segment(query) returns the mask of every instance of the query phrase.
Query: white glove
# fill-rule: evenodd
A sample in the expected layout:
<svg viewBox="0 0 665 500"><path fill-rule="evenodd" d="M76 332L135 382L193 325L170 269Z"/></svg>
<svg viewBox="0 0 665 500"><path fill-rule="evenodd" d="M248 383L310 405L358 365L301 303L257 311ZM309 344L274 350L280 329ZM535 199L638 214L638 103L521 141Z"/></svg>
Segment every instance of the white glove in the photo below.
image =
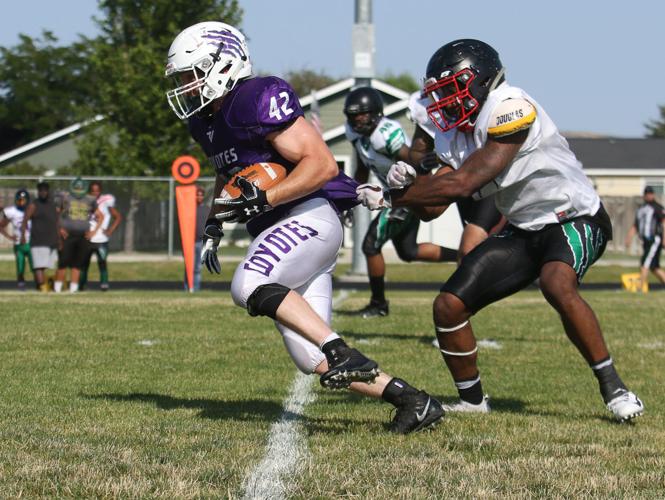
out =
<svg viewBox="0 0 665 500"><path fill-rule="evenodd" d="M413 183L417 175L416 170L410 165L402 161L399 161L392 165L387 175L387 180L391 189L402 189Z"/></svg>
<svg viewBox="0 0 665 500"><path fill-rule="evenodd" d="M371 184L362 184L356 188L357 200L364 206L371 210L377 210L391 207L390 200L388 192L384 192L382 188L379 186Z"/></svg>

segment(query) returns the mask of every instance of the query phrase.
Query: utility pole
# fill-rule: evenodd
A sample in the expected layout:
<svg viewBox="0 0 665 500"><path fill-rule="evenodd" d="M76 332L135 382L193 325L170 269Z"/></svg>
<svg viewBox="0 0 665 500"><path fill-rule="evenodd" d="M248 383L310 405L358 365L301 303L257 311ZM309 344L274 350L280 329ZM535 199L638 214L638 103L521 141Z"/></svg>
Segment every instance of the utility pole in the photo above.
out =
<svg viewBox="0 0 665 500"><path fill-rule="evenodd" d="M372 23L372 0L355 0L355 15L352 33L353 67L354 87L371 86L371 80L375 75L374 59L375 49L374 27ZM365 257L362 251L362 242L370 223L370 212L364 206L359 206L354 209L353 244L351 274L367 275L367 265ZM352 156L352 169L354 173L357 168L355 149Z"/></svg>

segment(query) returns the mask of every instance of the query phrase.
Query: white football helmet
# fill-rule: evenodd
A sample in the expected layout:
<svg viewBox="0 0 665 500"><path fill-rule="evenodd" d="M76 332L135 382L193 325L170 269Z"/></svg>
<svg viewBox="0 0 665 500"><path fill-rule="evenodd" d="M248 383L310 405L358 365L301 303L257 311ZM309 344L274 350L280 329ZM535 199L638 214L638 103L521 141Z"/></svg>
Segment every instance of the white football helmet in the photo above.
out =
<svg viewBox="0 0 665 500"><path fill-rule="evenodd" d="M252 76L252 67L248 49L244 35L232 26L221 22L209 21L196 24L187 28L176 37L169 49L165 76L175 78L175 88L167 92L167 98L172 109L180 119L186 119L203 108L215 99L222 97L232 89L240 79Z"/></svg>

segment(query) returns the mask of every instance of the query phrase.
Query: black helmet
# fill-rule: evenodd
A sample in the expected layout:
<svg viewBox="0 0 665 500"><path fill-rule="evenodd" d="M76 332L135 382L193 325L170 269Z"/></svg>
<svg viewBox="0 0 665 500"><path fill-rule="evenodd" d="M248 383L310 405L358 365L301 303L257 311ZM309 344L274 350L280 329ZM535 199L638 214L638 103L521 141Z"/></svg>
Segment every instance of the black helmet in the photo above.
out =
<svg viewBox="0 0 665 500"><path fill-rule="evenodd" d="M353 90L347 95L344 106L344 112L347 117L347 121L352 129L356 132L362 135L369 135L373 132L383 115L383 101L379 92L375 89L371 87L360 87ZM368 117L359 117L356 115L363 115L367 113Z"/></svg>
<svg viewBox="0 0 665 500"><path fill-rule="evenodd" d="M29 193L26 189L22 188L17 190L15 194L15 204L19 209L23 210L28 205L30 201L30 197Z"/></svg>
<svg viewBox="0 0 665 500"><path fill-rule="evenodd" d="M472 130L480 109L491 90L504 81L504 69L497 52L490 46L482 41L470 39L460 39L449 43L438 49L429 60L426 71L424 92L430 96L433 102L427 109L430 118L439 129L445 131L458 127L463 130Z"/></svg>

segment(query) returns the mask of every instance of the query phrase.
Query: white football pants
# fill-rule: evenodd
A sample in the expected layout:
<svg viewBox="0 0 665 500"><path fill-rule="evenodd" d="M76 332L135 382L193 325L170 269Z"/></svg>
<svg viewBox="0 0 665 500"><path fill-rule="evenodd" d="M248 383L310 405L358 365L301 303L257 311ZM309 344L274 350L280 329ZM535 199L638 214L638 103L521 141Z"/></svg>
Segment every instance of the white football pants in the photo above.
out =
<svg viewBox="0 0 665 500"><path fill-rule="evenodd" d="M342 241L342 227L336 212L326 199L316 198L297 205L284 217L258 235L251 244L244 259L237 267L231 285L231 291L234 303L246 309L247 300L258 286L277 282L299 293L326 323L330 325L332 309L332 275ZM297 367L305 373L311 373L325 358L319 347L283 325L275 322L287 349Z"/></svg>

